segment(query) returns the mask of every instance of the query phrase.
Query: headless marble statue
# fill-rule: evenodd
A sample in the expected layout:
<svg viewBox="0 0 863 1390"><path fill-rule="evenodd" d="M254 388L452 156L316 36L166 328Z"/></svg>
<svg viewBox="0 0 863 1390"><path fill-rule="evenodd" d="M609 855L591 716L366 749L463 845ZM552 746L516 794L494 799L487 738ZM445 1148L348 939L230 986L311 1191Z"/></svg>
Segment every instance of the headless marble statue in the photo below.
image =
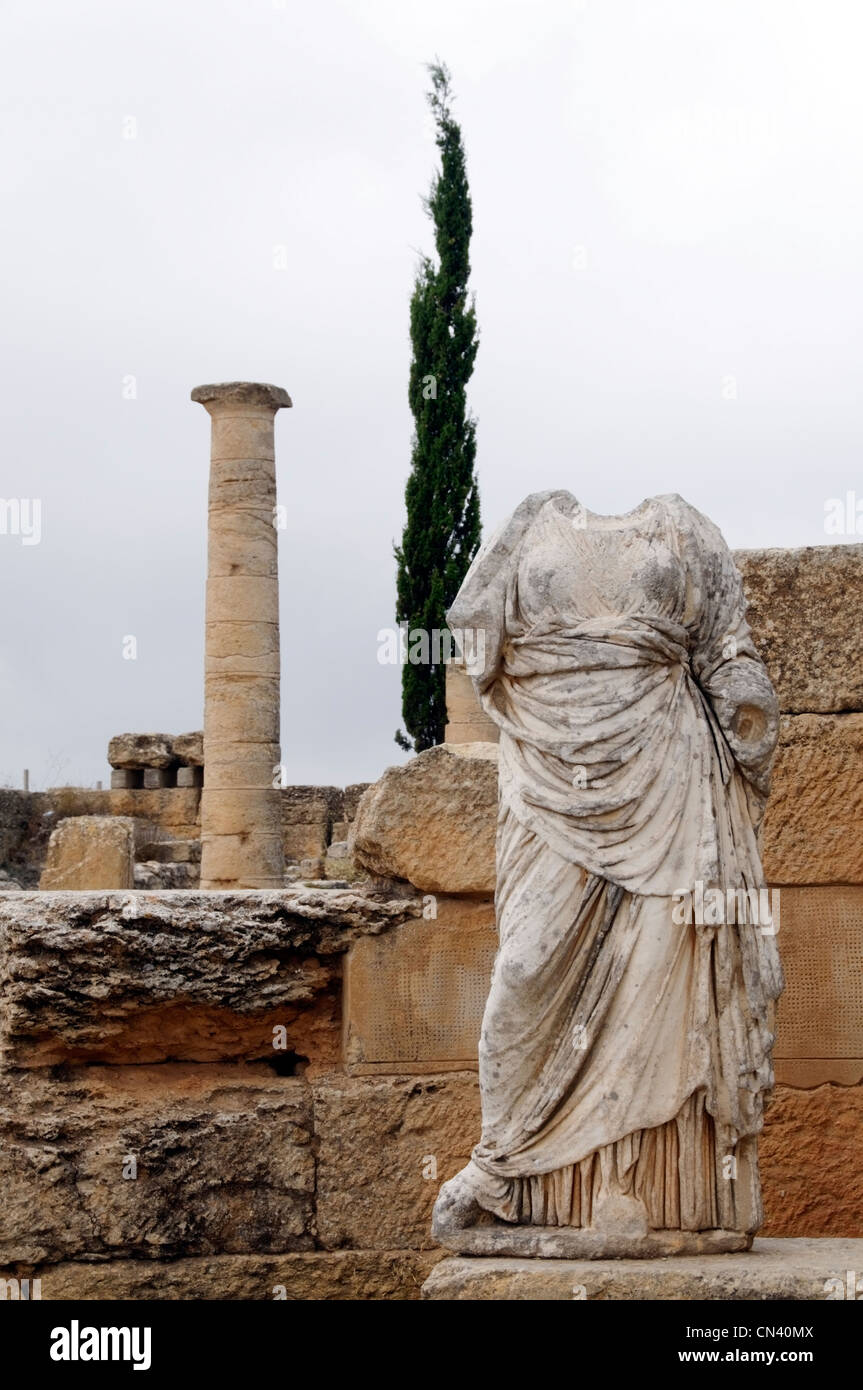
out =
<svg viewBox="0 0 863 1390"><path fill-rule="evenodd" d="M467 1167L440 1188L432 1228L438 1242L462 1253L615 1257L746 1249L762 1219L756 1142L772 1080L772 1012L783 983L773 924L757 911L764 885L756 837L767 795L770 761L779 729L776 697L747 627L740 575L717 528L676 494L651 499L618 518L593 515L568 492L532 494L479 552L447 617L451 628L484 632L467 664L483 707L501 730L496 908L499 945L479 1043L482 1134ZM692 911L707 900L712 912Z"/></svg>

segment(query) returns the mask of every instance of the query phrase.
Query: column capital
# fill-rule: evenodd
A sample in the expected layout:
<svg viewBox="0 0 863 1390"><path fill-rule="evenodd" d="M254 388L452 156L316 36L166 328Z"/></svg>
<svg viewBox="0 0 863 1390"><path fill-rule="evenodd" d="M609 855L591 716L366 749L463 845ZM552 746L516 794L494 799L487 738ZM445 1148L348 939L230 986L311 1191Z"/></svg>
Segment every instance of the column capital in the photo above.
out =
<svg viewBox="0 0 863 1390"><path fill-rule="evenodd" d="M293 404L285 389L266 383L240 382L223 383L203 385L194 388L191 393L191 400L201 404L211 413L221 407L235 407L268 408L274 412L281 408L289 408Z"/></svg>

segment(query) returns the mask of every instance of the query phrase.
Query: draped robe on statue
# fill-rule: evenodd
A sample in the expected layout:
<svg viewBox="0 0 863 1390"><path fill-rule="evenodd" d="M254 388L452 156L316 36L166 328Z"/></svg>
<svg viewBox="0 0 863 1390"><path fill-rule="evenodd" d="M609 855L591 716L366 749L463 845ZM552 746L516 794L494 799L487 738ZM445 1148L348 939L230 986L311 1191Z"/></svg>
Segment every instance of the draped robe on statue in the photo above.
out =
<svg viewBox="0 0 863 1390"><path fill-rule="evenodd" d="M451 630L466 630L465 657L483 707L501 730L496 902L499 943L480 1039L481 1137L459 1178L483 1209L511 1223L590 1227L607 1197L638 1197L652 1229L754 1231L762 1220L756 1147L765 1096L772 1084L772 1004L783 987L775 937L762 920L716 925L683 919L683 893L764 887L756 839L778 727L776 698L746 623L740 576L717 528L677 495L654 498L622 517L594 517L568 491L531 495L478 554L447 617Z"/></svg>

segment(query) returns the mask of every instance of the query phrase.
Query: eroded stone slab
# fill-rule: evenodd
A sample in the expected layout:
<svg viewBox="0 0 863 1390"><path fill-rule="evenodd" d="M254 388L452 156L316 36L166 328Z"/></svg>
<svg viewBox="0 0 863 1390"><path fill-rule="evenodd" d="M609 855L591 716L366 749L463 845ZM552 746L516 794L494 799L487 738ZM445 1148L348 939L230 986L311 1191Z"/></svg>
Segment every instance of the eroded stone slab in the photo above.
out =
<svg viewBox="0 0 863 1390"><path fill-rule="evenodd" d="M229 1056L273 1056L273 1026L285 1025L290 1049L293 1029L301 1033L303 1056L318 1035L324 1049L320 1064L337 1060L340 956L360 935L382 931L419 916L422 902L413 898L385 899L350 890L283 889L278 891L41 894L5 893L0 901L0 1047L7 1066L42 1067L64 1061L151 1062L167 1058L205 1060ZM306 1024L309 1009L318 1012L320 1028L309 1033Z"/></svg>
<svg viewBox="0 0 863 1390"><path fill-rule="evenodd" d="M434 1244L430 1232L431 1210L441 1181L453 1175L465 1163L479 1129L479 1092L475 1074L452 1073L425 1077L327 1077L314 1084L315 1128L318 1142L317 1217L319 1242L328 1249L350 1246L362 1249L427 1248Z"/></svg>
<svg viewBox="0 0 863 1390"><path fill-rule="evenodd" d="M172 745L172 736L165 733L124 733L111 738L108 747L108 762L115 769L137 769L144 768L167 769L177 761Z"/></svg>
<svg viewBox="0 0 863 1390"><path fill-rule="evenodd" d="M657 1260L616 1260L604 1261L463 1257L450 1257L438 1263L423 1287L422 1298L432 1300L508 1301L637 1300L822 1300L841 1297L848 1270L859 1270L863 1261L863 1240L763 1239L756 1239L751 1250L742 1254L693 1255Z"/></svg>
<svg viewBox="0 0 863 1390"><path fill-rule="evenodd" d="M83 816L64 819L52 831L40 880L40 889L52 891L76 891L106 889L131 889L134 882L134 855L135 831L131 820L124 817L98 816Z"/></svg>
<svg viewBox="0 0 863 1390"><path fill-rule="evenodd" d="M312 1249L314 1172L311 1092L301 1079L279 1076L263 1064L251 1068L183 1066L73 1068L63 1079L40 1072L2 1073L0 1086L0 1265L133 1254L140 1259L229 1252L290 1251Z"/></svg>
<svg viewBox="0 0 863 1390"><path fill-rule="evenodd" d="M424 1280L441 1256L441 1252L381 1251L376 1250L260 1255L227 1255L169 1260L113 1259L105 1263L66 1262L36 1267L35 1276L41 1280L41 1300L206 1300L229 1301L276 1300L297 1301L417 1301ZM0 1267L0 1280L9 1273Z"/></svg>
<svg viewBox="0 0 863 1390"><path fill-rule="evenodd" d="M441 744L422 753L403 766L390 768L362 797L349 841L357 863L371 874L407 880L424 893L487 894L494 893L494 849L498 787L498 748L492 743Z"/></svg>
<svg viewBox="0 0 863 1390"><path fill-rule="evenodd" d="M716 1230L693 1232L676 1229L649 1231L643 1234L629 1234L562 1226L515 1225L498 1221L490 1221L472 1227L448 1230L439 1223L433 1224L433 1232L441 1245L460 1254L495 1257L582 1260L643 1260L685 1255L710 1255L748 1250L752 1237L739 1232Z"/></svg>

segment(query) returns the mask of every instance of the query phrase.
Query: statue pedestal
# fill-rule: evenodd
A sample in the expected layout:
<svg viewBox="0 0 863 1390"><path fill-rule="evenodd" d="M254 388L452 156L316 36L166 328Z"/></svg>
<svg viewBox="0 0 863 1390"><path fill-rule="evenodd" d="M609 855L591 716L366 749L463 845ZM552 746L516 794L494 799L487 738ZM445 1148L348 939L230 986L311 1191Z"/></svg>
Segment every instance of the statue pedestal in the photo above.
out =
<svg viewBox="0 0 863 1390"><path fill-rule="evenodd" d="M437 1264L421 1290L423 1300L505 1301L638 1300L846 1300L863 1301L863 1239L806 1238L786 1239L756 1238L750 1251L740 1253L684 1255L661 1259L575 1259L449 1256Z"/></svg>

